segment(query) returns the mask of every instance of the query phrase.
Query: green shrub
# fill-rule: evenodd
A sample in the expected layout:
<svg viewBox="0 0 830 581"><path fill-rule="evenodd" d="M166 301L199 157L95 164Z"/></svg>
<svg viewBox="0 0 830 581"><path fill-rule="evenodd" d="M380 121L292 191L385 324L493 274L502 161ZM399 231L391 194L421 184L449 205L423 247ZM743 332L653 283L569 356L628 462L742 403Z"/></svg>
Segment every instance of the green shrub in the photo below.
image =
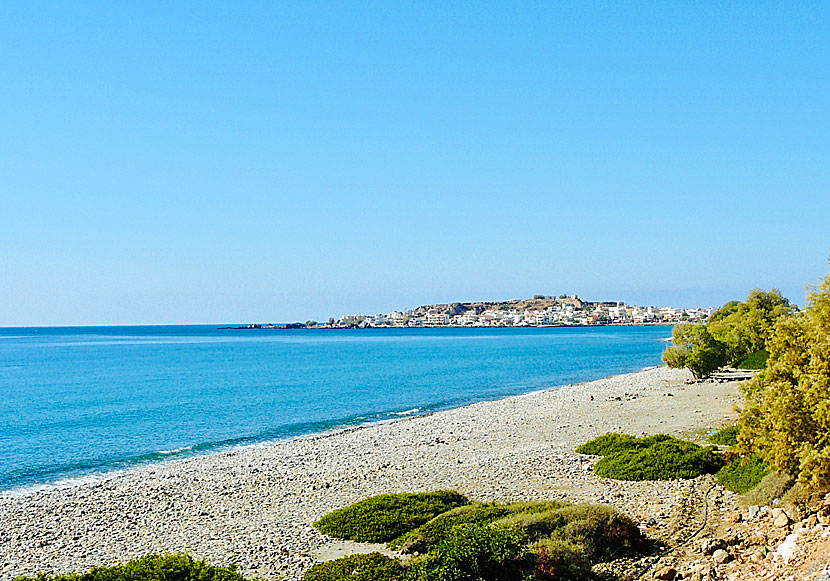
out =
<svg viewBox="0 0 830 581"><path fill-rule="evenodd" d="M461 525L480 525L491 524L507 516L515 514L535 514L563 506L561 502L551 501L549 502L527 502L503 504L493 503L477 503L463 506L441 514L418 528L400 537L389 542L389 547L407 553L417 552L424 553L448 537L451 530L455 527Z"/></svg>
<svg viewBox="0 0 830 581"><path fill-rule="evenodd" d="M532 542L548 536L564 527L568 524L568 519L561 506L547 511L531 513L518 513L497 521L496 525L508 528L514 528L522 530Z"/></svg>
<svg viewBox="0 0 830 581"><path fill-rule="evenodd" d="M218 567L208 564L204 561L197 561L187 555L180 554L160 555L151 554L144 557L113 566L92 568L89 572L81 574L65 574L57 575L37 574L36 581L243 581L244 577L236 571L234 567ZM33 578L19 577L14 581L33 581Z"/></svg>
<svg viewBox="0 0 830 581"><path fill-rule="evenodd" d="M594 467L594 471L601 477L623 480L660 480L693 478L703 474L716 472L724 463L711 447L704 448L689 442L671 438L646 447L633 447L603 457Z"/></svg>
<svg viewBox="0 0 830 581"><path fill-rule="evenodd" d="M770 355L769 351L764 349L751 353L735 364L735 367L739 369L750 370L762 370L766 368L767 361Z"/></svg>
<svg viewBox="0 0 830 581"><path fill-rule="evenodd" d="M716 475L717 481L727 489L740 494L744 494L755 488L769 471L769 465L756 455L741 457L736 455L735 457L718 471Z"/></svg>
<svg viewBox="0 0 830 581"><path fill-rule="evenodd" d="M508 581L525 579L533 568L533 559L527 549L526 540L521 531L486 525L472 525L466 524L454 527L448 536L443 540L425 557L414 561L411 566L408 578L413 581Z"/></svg>
<svg viewBox="0 0 830 581"><path fill-rule="evenodd" d="M561 511L567 522L558 534L565 541L583 546L587 557L595 562L607 561L638 552L646 548L647 543L636 523L613 507L609 505L583 503L564 507Z"/></svg>
<svg viewBox="0 0 830 581"><path fill-rule="evenodd" d="M396 579L403 574L403 581L517 581L527 579L587 579L593 563L633 554L647 548L647 542L634 522L611 506L590 504L572 504L556 501L545 502L497 503L476 503L457 507L441 514L389 543L390 547L421 553L404 565L395 560L383 560L379 555L365 567L361 563L341 560L312 569L303 581L360 581ZM649 440L652 448L666 441L667 435ZM374 566L381 571L374 577L367 576ZM362 518L366 512L355 511L351 517Z"/></svg>
<svg viewBox="0 0 830 581"><path fill-rule="evenodd" d="M724 428L708 437L709 442L716 445L729 446L735 446L737 443L738 435L740 430L739 426L735 425Z"/></svg>
<svg viewBox="0 0 830 581"><path fill-rule="evenodd" d="M635 443L637 439L633 436L622 433L609 432L590 441L578 447L576 452L581 454L603 456L625 449L627 449Z"/></svg>
<svg viewBox="0 0 830 581"><path fill-rule="evenodd" d="M638 551L646 547L646 542L635 522L620 513L613 506L583 503L574 505L566 505L540 513L519 513L496 522L497 526L522 529L530 541L536 541L551 538L575 545L579 545L589 560L596 561L608 560Z"/></svg>
<svg viewBox="0 0 830 581"><path fill-rule="evenodd" d="M455 508L439 515L417 528L389 542L389 547L407 553L417 552L424 553L448 537L453 527L464 524L489 524L510 513L508 505L492 503L476 503Z"/></svg>
<svg viewBox="0 0 830 581"><path fill-rule="evenodd" d="M830 273L818 288L809 294L807 308L802 312L778 321L765 345L771 354L766 367L755 380L743 386L745 394L745 405L740 418L742 429L738 444L743 453L757 453L776 469L795 475L803 482L816 489L830 488L830 417L828 405L830 398Z"/></svg>
<svg viewBox="0 0 830 581"><path fill-rule="evenodd" d="M303 581L398 581L404 578L406 571L399 560L387 557L377 552L353 555L315 565L306 572L303 577Z"/></svg>
<svg viewBox="0 0 830 581"><path fill-rule="evenodd" d="M313 524L320 532L336 538L353 540L360 542L387 542L423 524L439 514L468 503L464 496L452 491L437 491L426 493L410 493L378 495L334 511L324 516Z"/></svg>
<svg viewBox="0 0 830 581"><path fill-rule="evenodd" d="M644 449L660 442L674 440L672 437L665 434L659 434L641 438L637 438L628 434L609 432L590 441L582 445L576 449L577 453L602 456L606 456L626 450L635 449Z"/></svg>
<svg viewBox="0 0 830 581"><path fill-rule="evenodd" d="M593 578L591 571L591 561L587 558L584 546L559 539L542 539L529 547L535 561L534 577L539 580L554 581L568 580L573 581L587 581Z"/></svg>

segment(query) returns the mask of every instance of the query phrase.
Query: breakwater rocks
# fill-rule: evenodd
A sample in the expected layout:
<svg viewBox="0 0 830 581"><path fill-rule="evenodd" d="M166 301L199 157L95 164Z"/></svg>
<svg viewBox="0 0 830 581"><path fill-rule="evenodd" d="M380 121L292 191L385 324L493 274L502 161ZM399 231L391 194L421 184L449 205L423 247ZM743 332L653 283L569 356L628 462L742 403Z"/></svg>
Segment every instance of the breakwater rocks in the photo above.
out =
<svg viewBox="0 0 830 581"><path fill-rule="evenodd" d="M336 552L337 544L314 530L310 524L325 513L374 494L452 488L478 500L563 499L612 503L642 522L650 535L668 537L680 534L694 524L689 503L704 497L707 480L625 483L600 479L591 469L595 459L573 453L575 446L611 430L639 435L662 432L687 436L723 426L734 418L739 389L732 383L687 384L688 372L661 367L586 383L318 436L150 466L95 483L0 500L0 581L35 573L84 571L96 565L111 564L150 553L185 552L217 564L235 563L243 574L262 578L295 580L323 554Z"/></svg>

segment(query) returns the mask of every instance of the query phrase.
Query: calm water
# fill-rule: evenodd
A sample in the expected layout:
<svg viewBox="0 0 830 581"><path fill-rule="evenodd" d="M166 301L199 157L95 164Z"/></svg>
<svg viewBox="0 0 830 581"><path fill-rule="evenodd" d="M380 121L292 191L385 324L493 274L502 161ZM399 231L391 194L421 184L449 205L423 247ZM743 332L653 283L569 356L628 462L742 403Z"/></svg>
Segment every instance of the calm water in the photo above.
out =
<svg viewBox="0 0 830 581"><path fill-rule="evenodd" d="M248 330L220 330L213 326L128 327L0 329L0 491L17 490L131 467L140 464L317 432L337 427L431 411L553 386L589 380L659 364L670 329L663 327L545 328L534 329Z"/></svg>

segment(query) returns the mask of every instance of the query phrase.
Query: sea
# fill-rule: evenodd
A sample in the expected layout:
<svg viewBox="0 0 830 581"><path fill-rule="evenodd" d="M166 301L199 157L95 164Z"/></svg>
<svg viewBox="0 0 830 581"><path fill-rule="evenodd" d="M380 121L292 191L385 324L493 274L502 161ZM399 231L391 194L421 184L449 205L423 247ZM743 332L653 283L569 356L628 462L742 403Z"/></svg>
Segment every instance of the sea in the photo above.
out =
<svg viewBox="0 0 830 581"><path fill-rule="evenodd" d="M659 364L671 328L658 326L518 328L332 329L226 329L223 325L195 326L165 326L0 328L0 497L10 497L101 478L139 466L330 431L372 422L385 421L639 370Z"/></svg>

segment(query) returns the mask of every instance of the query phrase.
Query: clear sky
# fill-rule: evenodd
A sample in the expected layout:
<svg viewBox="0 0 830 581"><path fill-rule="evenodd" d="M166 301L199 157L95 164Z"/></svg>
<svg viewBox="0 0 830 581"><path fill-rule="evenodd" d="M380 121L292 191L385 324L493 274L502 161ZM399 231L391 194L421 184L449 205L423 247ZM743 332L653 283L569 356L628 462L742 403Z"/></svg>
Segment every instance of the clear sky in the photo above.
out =
<svg viewBox="0 0 830 581"><path fill-rule="evenodd" d="M804 303L804 286L825 276L830 245L830 4L803 2L456 2L82 2L2 2L0 17L0 325L276 322L394 310L427 303L577 293L583 298L643 304L709 307L745 297L752 287L778 287L796 303Z"/></svg>

